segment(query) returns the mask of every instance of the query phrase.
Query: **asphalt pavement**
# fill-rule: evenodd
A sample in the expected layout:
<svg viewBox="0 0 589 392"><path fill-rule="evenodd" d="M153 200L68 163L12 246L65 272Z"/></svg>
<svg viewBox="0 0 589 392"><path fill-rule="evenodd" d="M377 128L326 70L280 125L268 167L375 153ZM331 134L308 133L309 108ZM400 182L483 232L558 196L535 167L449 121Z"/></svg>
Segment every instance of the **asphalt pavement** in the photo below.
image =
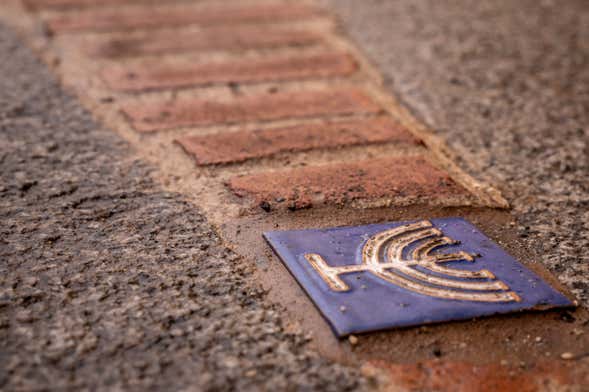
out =
<svg viewBox="0 0 589 392"><path fill-rule="evenodd" d="M248 270L235 254L220 245L220 240L195 206L186 202L181 195L165 192L150 179L151 167L135 159L127 144L111 131L100 128L74 98L65 94L50 73L12 33L0 27L0 289L0 391L78 390L199 390L358 390L368 385L356 370L330 363L309 351L307 338L300 333L287 332L280 319L280 312L269 305Z"/></svg>
<svg viewBox="0 0 589 392"><path fill-rule="evenodd" d="M378 0L321 0L339 14L344 29L384 75L386 86L425 123L445 139L457 153L459 162L468 173L498 187L511 204L520 236L542 254L541 261L586 305L589 301L589 118L589 2L580 0L561 1L543 0L502 0L489 2L468 0L439 1L433 0L402 1Z"/></svg>

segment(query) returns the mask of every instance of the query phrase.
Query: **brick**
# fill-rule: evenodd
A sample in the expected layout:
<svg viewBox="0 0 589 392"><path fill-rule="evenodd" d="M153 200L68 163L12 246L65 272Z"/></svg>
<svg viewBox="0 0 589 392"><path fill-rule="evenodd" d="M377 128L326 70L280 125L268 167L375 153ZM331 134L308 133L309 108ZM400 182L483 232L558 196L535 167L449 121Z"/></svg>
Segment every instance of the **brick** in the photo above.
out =
<svg viewBox="0 0 589 392"><path fill-rule="evenodd" d="M289 208L296 209L309 207L315 204L343 204L354 200L371 201L396 198L425 199L463 195L467 192L452 180L447 173L435 167L424 158L419 156L405 157L383 158L350 163L333 164L300 168L277 172L266 172L235 177L228 182L230 189L240 197L248 196L254 199L257 204L274 205L276 200L283 200Z"/></svg>
<svg viewBox="0 0 589 392"><path fill-rule="evenodd" d="M25 0L23 2L28 9L36 10L43 9L59 9L78 8L98 6L109 6L124 5L138 3L155 3L155 0Z"/></svg>
<svg viewBox="0 0 589 392"><path fill-rule="evenodd" d="M228 51L272 48L294 46L301 47L320 43L322 39L319 34L309 31L294 28L271 26L260 27L256 26L242 26L238 27L210 27L197 31L179 31L175 32L163 31L155 32L137 37L126 37L108 38L89 49L90 55L112 58L131 56L153 55L178 52L214 50L224 50Z"/></svg>
<svg viewBox="0 0 589 392"><path fill-rule="evenodd" d="M117 10L107 9L85 10L78 12L57 15L48 19L46 23L50 33L63 33L85 31L123 31L137 29L150 29L166 27L175 27L193 24L204 25L213 25L243 23L265 23L283 21L288 21L316 16L317 12L314 8L303 4L288 3L288 4L246 5L241 4L233 5L218 5L191 7L173 7L169 6L149 7L143 7L131 10Z"/></svg>
<svg viewBox="0 0 589 392"><path fill-rule="evenodd" d="M133 103L124 105L122 111L129 118L134 129L141 132L149 132L186 126L201 126L247 122L269 121L292 118L299 118L370 113L376 113L382 110L373 100L360 90L354 89L330 89L321 91L288 92L268 93L254 96L234 98L230 101L217 101L192 98L178 99L174 101L168 101L137 104Z"/></svg>
<svg viewBox="0 0 589 392"><path fill-rule="evenodd" d="M258 60L241 59L229 61L200 64L162 64L160 60L156 60L133 66L115 66L105 69L102 73L102 77L110 89L131 92L138 92L157 89L173 88L231 82L244 83L290 80L344 76L353 73L357 67L353 59L348 54L334 53L324 53L313 55L301 55L286 57L282 56Z"/></svg>
<svg viewBox="0 0 589 392"><path fill-rule="evenodd" d="M409 131L389 117L319 124L304 125L275 129L245 131L199 136L189 136L177 139L181 146L201 165L229 163L244 161L248 159L265 157L284 152L291 152L315 149L322 149L390 142L416 145L420 143Z"/></svg>
<svg viewBox="0 0 589 392"><path fill-rule="evenodd" d="M577 390L576 386L587 385L589 377L581 371L577 372L574 368L555 362L544 361L533 365L529 365L526 369L516 366L505 366L495 363L480 365L459 361L426 361L415 364L389 364L382 361L373 361L369 366L375 369L382 369L388 377L390 385L394 385L401 390L416 391L469 392L473 391L482 392L510 391L527 392L538 392L548 390ZM363 372L371 373L367 366L363 366Z"/></svg>

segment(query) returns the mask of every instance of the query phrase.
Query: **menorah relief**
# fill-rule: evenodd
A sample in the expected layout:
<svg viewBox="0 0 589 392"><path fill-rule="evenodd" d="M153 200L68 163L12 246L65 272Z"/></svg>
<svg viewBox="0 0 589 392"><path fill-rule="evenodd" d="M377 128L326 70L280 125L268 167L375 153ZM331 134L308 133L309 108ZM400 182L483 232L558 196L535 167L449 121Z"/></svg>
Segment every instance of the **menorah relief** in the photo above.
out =
<svg viewBox="0 0 589 392"><path fill-rule="evenodd" d="M362 249L362 263L342 266L330 266L320 255L312 253L304 254L307 260L332 290L341 292L350 290L349 286L341 279L340 275L356 272L368 272L399 287L418 293L439 298L468 301L491 302L520 302L521 298L504 283L496 278L493 273L485 269L474 271L451 268L444 263L455 261L463 261L474 262L476 256L462 251L453 253L438 253L439 248L459 243L446 236L429 221L425 220L419 222L400 226L379 233L367 240Z"/></svg>

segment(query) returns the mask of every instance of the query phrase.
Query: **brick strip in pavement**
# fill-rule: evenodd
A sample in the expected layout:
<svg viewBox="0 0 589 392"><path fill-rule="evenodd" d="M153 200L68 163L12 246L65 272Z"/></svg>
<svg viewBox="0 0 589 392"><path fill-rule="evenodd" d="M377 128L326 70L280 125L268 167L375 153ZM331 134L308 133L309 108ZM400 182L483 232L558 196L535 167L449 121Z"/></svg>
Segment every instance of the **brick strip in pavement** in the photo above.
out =
<svg viewBox="0 0 589 392"><path fill-rule="evenodd" d="M511 219L507 214L462 208L471 205L497 207L501 198L460 170L451 160L452 154L403 109L394 102L374 79L367 78L368 72L359 72L353 79L354 87L333 87L334 83L320 89L302 84L294 92L279 85L276 93L260 93L262 87L244 86L240 94L225 98L216 98L217 90L201 88L205 83L278 81L350 75L360 64L368 64L359 56L326 54L313 58L301 51L295 62L280 60L273 50L265 51L262 57L270 60L239 60L212 65L165 66L144 58L141 69L119 60L120 57L167 54L171 64L181 64L179 56L191 51L237 51L265 48L289 48L288 52L297 54L296 47L320 44L330 47L352 47L325 29L279 26L280 22L304 21L323 14L312 7L291 2L275 5L245 5L237 1L217 5L174 2L174 6L147 6L143 4L118 11L99 7L114 1L68 0L54 0L57 8L91 8L43 15L52 31L75 33L49 41L64 66L58 68L64 82L74 87L97 115L128 138L142 156L159 161L163 179L198 200L199 206L237 252L244 256L243 264L268 257L261 235L263 229L294 229L332 225L353 225L373 219L378 221L412 219L417 215L455 213L437 206L460 206L459 214L465 212L483 220L490 216L496 221ZM333 339L311 304L301 299L301 293L282 271L261 268L256 272L268 289L269 297L306 316L298 318L304 330L313 332L319 349L334 357L346 358L351 352ZM195 167L170 143L180 135L161 134L145 137L131 136L122 114L139 133L186 127L215 125L214 134L183 136L177 142L201 165L236 163L251 160L248 164L217 168L211 171ZM383 334L357 351L359 357L368 358L400 341ZM104 89L96 80L101 72L114 90L107 104L98 104L95 99L104 97ZM168 89L165 93L151 97L123 96L116 91L141 91L156 88ZM194 94L213 98L197 98L174 94L174 89L187 85L200 87ZM286 209L343 205L343 209L318 209L294 214L277 212ZM286 152L292 153L285 160L265 162L254 160ZM289 120L288 125L266 124L262 130L249 130L249 126L277 120ZM100 69L105 64L96 57L109 57L116 68ZM333 149L327 154L299 154L304 151ZM359 153L337 147L366 146ZM317 118L312 125L303 125L299 119ZM262 213L262 209L248 209L243 206L259 206L275 214ZM111 33L87 36L82 33L98 31ZM370 211L363 207L394 206ZM135 73L134 79L127 79L128 72ZM422 349L415 356L428 355ZM91 46L78 46L83 40ZM132 29L146 29L130 34Z"/></svg>
<svg viewBox="0 0 589 392"><path fill-rule="evenodd" d="M256 60L242 59L201 64L163 64L161 60L155 60L135 65L117 65L106 68L102 73L102 77L110 89L131 92L138 92L157 89L174 88L232 82L243 83L337 77L350 75L357 69L357 65L349 55L341 53L328 53L319 54L270 57Z"/></svg>
<svg viewBox="0 0 589 392"><path fill-rule="evenodd" d="M195 160L200 165L232 163L239 162L254 158L266 157L285 152L305 151L314 149L383 143L390 143L420 145L420 141L401 125L389 117L340 122L303 125L274 129L269 129L223 133L213 135L191 136L180 137L177 141Z"/></svg>
<svg viewBox="0 0 589 392"><path fill-rule="evenodd" d="M318 10L305 4L289 3L274 4L270 3L262 5L222 5L171 7L173 6L143 7L131 10L93 9L72 13L60 14L48 18L46 22L48 30L53 33L69 33L89 31L100 31L107 32L140 29L152 29L183 26L194 24L203 25L228 25L238 23L272 23L280 21L284 22L300 19L310 18L318 15Z"/></svg>
<svg viewBox="0 0 589 392"><path fill-rule="evenodd" d="M357 200L366 201L377 201L382 199L407 198L414 202L420 200L437 199L468 194L466 190L452 180L446 172L433 166L428 160L420 156L408 156L404 157L382 158L349 163L331 164L292 169L276 172L266 172L233 177L229 180L228 185L237 196L252 198L258 205L273 206L282 203L292 209L306 208L318 204L343 204Z"/></svg>
<svg viewBox="0 0 589 392"><path fill-rule="evenodd" d="M383 109L361 90L349 88L345 89L331 89L312 91L267 93L254 96L234 98L230 101L217 101L194 98L150 103L134 103L124 104L122 108L123 113L129 118L134 129L141 132L148 132L188 126L205 126L219 124L227 124L328 116L378 113Z"/></svg>
<svg viewBox="0 0 589 392"><path fill-rule="evenodd" d="M107 38L90 47L88 51L91 55L112 58L128 56L139 56L209 50L237 50L264 49L295 46L299 47L308 46L322 42L322 37L317 33L307 30L282 26L267 26L263 28L245 25L247 26L223 27L210 27L196 31L165 31L151 32L138 37L119 36Z"/></svg>
<svg viewBox="0 0 589 392"><path fill-rule="evenodd" d="M155 3L155 0L24 0L23 2L28 9L32 10L55 9L82 8L82 7L126 5L130 3Z"/></svg>
<svg viewBox="0 0 589 392"><path fill-rule="evenodd" d="M377 360L370 363L368 367L376 370L383 371L399 390L404 391L471 392L469 391L484 392L515 391L522 392L559 391L573 391L578 389L570 388L571 385L588 385L589 375L579 370L579 366L545 360L541 360L533 366L516 366L512 364L503 364L493 362L482 364L475 364L463 361L435 360L429 360L414 364L395 364Z"/></svg>

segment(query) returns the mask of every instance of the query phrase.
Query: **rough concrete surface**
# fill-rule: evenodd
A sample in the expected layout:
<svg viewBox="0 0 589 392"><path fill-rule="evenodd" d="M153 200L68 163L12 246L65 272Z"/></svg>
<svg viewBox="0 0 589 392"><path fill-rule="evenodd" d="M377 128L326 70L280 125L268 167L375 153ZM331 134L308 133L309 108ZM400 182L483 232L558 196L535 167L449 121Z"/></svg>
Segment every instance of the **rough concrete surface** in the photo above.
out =
<svg viewBox="0 0 589 392"><path fill-rule="evenodd" d="M541 261L551 269L585 305L589 303L589 148L589 2L581 0L559 1L546 0L496 1L453 0L449 1L425 0L410 1L372 0L321 0L339 14L344 28L384 74L386 85L427 124L446 139L459 154L461 166L472 174L497 185L512 204L520 235L543 254Z"/></svg>
<svg viewBox="0 0 589 392"><path fill-rule="evenodd" d="M310 353L305 336L285 329L276 310L265 303L264 294L251 280L251 273L234 253L225 248L195 206L183 201L180 195L163 192L150 178L150 167L132 158L128 145L110 131L100 129L74 99L63 94L48 72L5 28L0 28L0 226L0 390L277 390L355 390L368 385L354 370L331 364Z"/></svg>

